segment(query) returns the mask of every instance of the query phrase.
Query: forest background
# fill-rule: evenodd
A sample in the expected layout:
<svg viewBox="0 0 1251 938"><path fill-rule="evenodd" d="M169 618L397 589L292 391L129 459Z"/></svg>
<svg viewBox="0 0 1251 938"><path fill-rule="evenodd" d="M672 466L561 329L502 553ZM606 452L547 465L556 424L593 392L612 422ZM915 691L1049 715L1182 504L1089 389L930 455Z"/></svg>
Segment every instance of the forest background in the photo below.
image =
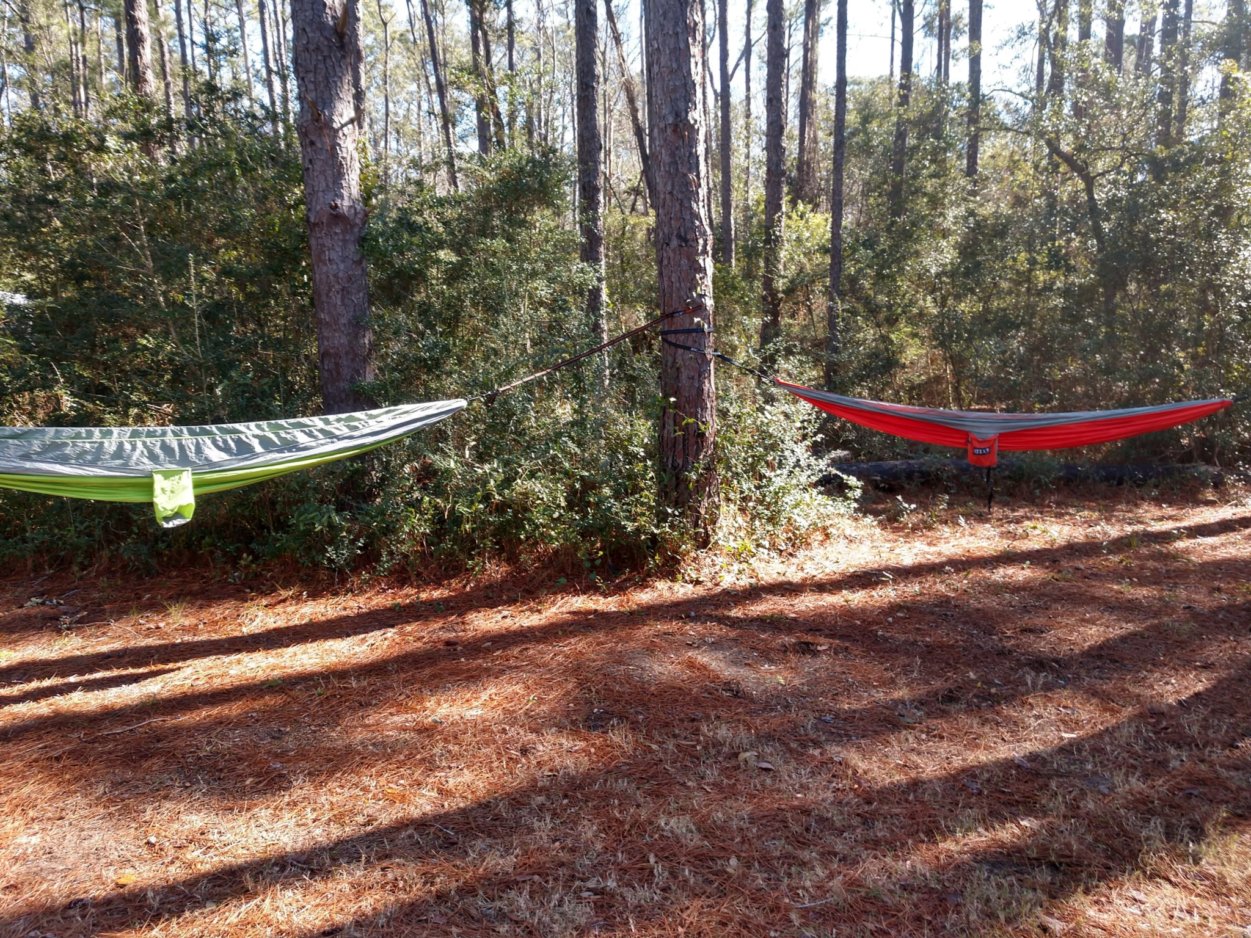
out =
<svg viewBox="0 0 1251 938"><path fill-rule="evenodd" d="M798 381L862 396L947 407L1029 410L1117 407L1239 392L1251 370L1248 49L1251 33L1245 0L1038 0L1038 4L802 2L721 3L703 8L704 48L697 64L703 216L715 234L716 347ZM314 413L325 403L319 382L289 0L0 0L0 292L0 421L62 425L224 422ZM361 50L357 104L373 353L367 399L387 403L473 395L657 314L654 178L650 179L647 49L639 40L641 9L552 0L385 0L352 4ZM153 531L148 510L0 493L0 562L157 565L196 556L238 571L279 556L309 564L381 571L513 559L567 562L594 575L673 554L690 536L680 517L657 505L658 340L652 335L617 349L603 362L527 388L363 461L205 500L194 525L170 535ZM854 498L823 488L831 458L891 458L914 450L779 399L744 374L718 371L715 538L737 554L797 543L825 526ZM1235 463L1247 457L1251 420L1238 408L1203 425L1123 443L1096 457ZM598 149L579 143L578 94L591 66L576 50L590 41ZM845 117L837 119L838 49L847 45ZM587 228L587 179L602 183L602 211ZM1044 482L1055 464L1048 456L1026 466Z"/></svg>

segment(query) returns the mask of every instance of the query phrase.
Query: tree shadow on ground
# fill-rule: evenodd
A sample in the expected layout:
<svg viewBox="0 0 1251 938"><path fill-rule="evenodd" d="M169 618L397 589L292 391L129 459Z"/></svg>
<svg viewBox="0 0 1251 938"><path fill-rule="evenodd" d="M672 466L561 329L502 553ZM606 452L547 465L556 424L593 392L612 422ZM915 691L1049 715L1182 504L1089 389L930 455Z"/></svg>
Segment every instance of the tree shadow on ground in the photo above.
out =
<svg viewBox="0 0 1251 938"><path fill-rule="evenodd" d="M371 714L450 686L488 689L552 673L554 655L579 646L560 666L560 691L496 731L554 735L600 753L590 765L507 756L492 792L449 807L417 806L405 816L196 873L0 913L0 934L93 934L117 929L189 925L237 898L327 889L345 877L360 891L346 913L300 927L300 934L582 934L603 928L708 934L924 933L968 934L994 917L1008 925L1029 923L1051 903L1171 864L1183 878L1209 843L1251 819L1249 602L1161 603L1162 577L1138 589L1117 589L1117 573L1097 569L1087 581L1045 569L1194 537L1242 532L1251 520L1229 522L893 569L888 587L878 571L663 601L616 612L555 614L541 627L480 629L449 644L423 627L443 619L374 611L185 649L162 643L144 665L263 651L301 641L369 634L381 623L422 625L422 647L273 681L255 680L87 713L30 717L6 730L0 740L44 739L58 751L32 769L88 791L107 763L114 792L175 802L211 796L229 803L407 763L417 774L442 768L431 748L450 728L427 720L399 732L389 723L363 738L339 732ZM1026 582L940 595L899 589L912 579L1028 563L1037 572ZM1251 582L1251 560L1224 558L1199 565L1199 577L1212 584ZM1070 640L1054 615L1096 611L1111 623L1096 639ZM280 757L298 767L248 785L293 726L308 731ZM846 592L896 590L884 603L827 601ZM758 608L780 599L802 601L797 615ZM192 738L218 740L211 752L188 755ZM1003 601L1014 604L1006 622L987 611ZM795 680L781 686L769 676L785 665ZM893 778L884 773L882 752L898 758ZM193 785L150 784L182 777Z"/></svg>

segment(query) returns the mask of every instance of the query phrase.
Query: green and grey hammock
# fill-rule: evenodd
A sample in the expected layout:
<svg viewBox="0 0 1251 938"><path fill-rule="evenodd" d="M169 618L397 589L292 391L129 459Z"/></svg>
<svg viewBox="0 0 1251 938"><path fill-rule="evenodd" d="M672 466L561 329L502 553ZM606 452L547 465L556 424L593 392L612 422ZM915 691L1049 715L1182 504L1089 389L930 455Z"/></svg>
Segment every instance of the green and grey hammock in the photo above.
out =
<svg viewBox="0 0 1251 938"><path fill-rule="evenodd" d="M359 455L450 417L466 407L466 400L454 399L335 415L245 423L196 426L92 428L0 427L0 487L44 494L111 501L153 504L159 524L172 528L191 520L197 496L233 489L296 471Z"/></svg>

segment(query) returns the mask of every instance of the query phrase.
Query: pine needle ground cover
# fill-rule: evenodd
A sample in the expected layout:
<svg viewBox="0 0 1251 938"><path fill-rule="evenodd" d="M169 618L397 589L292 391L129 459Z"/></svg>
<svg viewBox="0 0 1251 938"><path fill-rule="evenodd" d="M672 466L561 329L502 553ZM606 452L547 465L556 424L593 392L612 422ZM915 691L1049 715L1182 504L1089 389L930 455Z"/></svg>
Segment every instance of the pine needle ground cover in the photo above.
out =
<svg viewBox="0 0 1251 938"><path fill-rule="evenodd" d="M1251 907L1251 496L1228 490L1214 495L1039 498L1002 507L990 521L939 503L848 526L799 556L716 562L682 579L583 588L509 573L414 585L204 582L203 578L7 577L0 592L0 935L232 935L1244 935Z"/></svg>

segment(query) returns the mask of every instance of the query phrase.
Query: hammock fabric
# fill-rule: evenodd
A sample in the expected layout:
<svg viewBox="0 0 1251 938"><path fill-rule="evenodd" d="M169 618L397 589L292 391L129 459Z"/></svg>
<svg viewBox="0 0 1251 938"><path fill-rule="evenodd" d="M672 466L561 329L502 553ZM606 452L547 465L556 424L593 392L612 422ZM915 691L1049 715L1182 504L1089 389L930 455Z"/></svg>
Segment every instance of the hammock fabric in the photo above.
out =
<svg viewBox="0 0 1251 938"><path fill-rule="evenodd" d="M228 490L363 453L445 419L465 408L467 401L456 399L328 416L234 424L179 427L77 428L34 428L0 427L0 487L51 495L126 502L153 502L157 520L165 527L174 527L192 519L196 496Z"/></svg>
<svg viewBox="0 0 1251 938"><path fill-rule="evenodd" d="M1041 414L994 413L937 409L879 402L842 396L775 379L778 386L821 409L858 425L919 442L965 449L971 465L995 467L999 451L1051 450L1110 442L1191 422L1232 406L1231 399L1212 399L1115 410Z"/></svg>

